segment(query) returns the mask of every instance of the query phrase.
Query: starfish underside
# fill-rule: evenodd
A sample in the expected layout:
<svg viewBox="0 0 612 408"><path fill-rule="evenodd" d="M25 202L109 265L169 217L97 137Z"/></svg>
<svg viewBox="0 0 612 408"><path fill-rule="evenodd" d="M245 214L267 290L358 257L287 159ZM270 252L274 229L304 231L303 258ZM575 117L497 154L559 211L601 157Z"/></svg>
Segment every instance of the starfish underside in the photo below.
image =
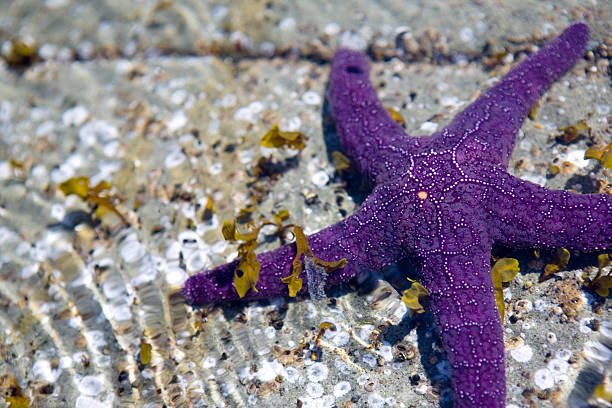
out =
<svg viewBox="0 0 612 408"><path fill-rule="evenodd" d="M509 247L565 248L586 251L612 248L612 195L583 195L565 191L553 191L511 176L506 171L518 131L525 117L544 91L582 56L588 37L588 26L577 22L536 53L521 63L464 110L443 130L427 137L411 137L391 118L378 99L369 79L369 66L363 53L339 48L333 60L328 96L342 149L373 188L372 193L352 216L309 237L307 241L315 256L330 261L346 258L349 264L327 276L326 287L350 280L366 270L377 269L406 257L420 267L422 284L430 291L430 308L451 365L454 407L504 407L506 392L502 323L495 305L490 263L491 250L494 243ZM183 292L189 302L199 304L240 299L232 283L236 261L193 276L186 282ZM257 256L262 266L256 292L250 291L243 300L288 296L288 287L280 279L289 275L296 250L294 243ZM309 285L303 284L300 294L306 293Z"/></svg>

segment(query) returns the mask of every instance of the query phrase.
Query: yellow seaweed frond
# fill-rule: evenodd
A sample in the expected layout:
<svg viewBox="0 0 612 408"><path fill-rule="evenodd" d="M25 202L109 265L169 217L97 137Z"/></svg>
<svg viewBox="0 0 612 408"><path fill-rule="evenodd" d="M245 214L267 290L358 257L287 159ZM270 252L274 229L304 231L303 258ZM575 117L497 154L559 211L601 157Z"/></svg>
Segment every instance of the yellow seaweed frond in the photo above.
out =
<svg viewBox="0 0 612 408"><path fill-rule="evenodd" d="M257 239L259 232L264 225L268 225L267 221L263 223L257 227L253 228L252 231L246 233L242 233L238 230L237 225L237 220L235 219L232 221L225 220L222 226L222 233L225 240L230 241L253 241Z"/></svg>
<svg viewBox="0 0 612 408"><path fill-rule="evenodd" d="M598 257L598 265L599 269L597 274L590 282L587 286L588 289L594 291L599 295L603 297L607 297L610 293L610 289L612 288L612 272L608 273L608 275L603 275L603 269L610 265L612 261L609 254L600 254ZM584 278L588 279L588 275Z"/></svg>
<svg viewBox="0 0 612 408"><path fill-rule="evenodd" d="M399 111L396 110L390 107L385 107L386 110L394 121L400 125L402 125L402 126L406 124L406 122L404 118Z"/></svg>
<svg viewBox="0 0 612 408"><path fill-rule="evenodd" d="M338 172L346 171L350 169L351 169L351 164L349 159L342 153L339 151L336 150L332 151L332 161L335 168Z"/></svg>
<svg viewBox="0 0 612 408"><path fill-rule="evenodd" d="M421 299L429 295L429 291L420 283L409 278L408 279L412 284L410 288L404 291L401 299L404 304L410 309L410 314L411 316L413 311L419 314L425 311L424 307L420 303L420 299Z"/></svg>
<svg viewBox="0 0 612 408"><path fill-rule="evenodd" d="M12 38L11 40L7 41L3 47L3 52L1 56L5 59L8 64L12 66L25 65L29 64L36 58L37 52L37 46L35 42L28 38Z"/></svg>
<svg viewBox="0 0 612 408"><path fill-rule="evenodd" d="M204 207L204 210L202 214L202 219L205 220L209 220L212 218L215 211L214 204L211 196L207 196L207 201Z"/></svg>
<svg viewBox="0 0 612 408"><path fill-rule="evenodd" d="M609 294L612 287L612 276L601 276L592 282L591 287L597 294L603 297L607 297Z"/></svg>
<svg viewBox="0 0 612 408"><path fill-rule="evenodd" d="M16 169L22 171L23 171L25 167L23 163L23 162L15 160L16 159L10 158L9 160L9 164L12 169Z"/></svg>
<svg viewBox="0 0 612 408"><path fill-rule="evenodd" d="M515 278L520 270L518 260L513 258L500 258L495 264L493 268L500 273L501 277L501 281L504 283L508 282Z"/></svg>
<svg viewBox="0 0 612 408"><path fill-rule="evenodd" d="M559 166L555 164L551 164L548 168L548 172L552 175L556 175L556 174L560 173L561 170Z"/></svg>
<svg viewBox="0 0 612 408"><path fill-rule="evenodd" d="M302 270L302 264L301 259L302 255L312 258L314 263L324 268L328 274L329 273L334 270L342 268L347 264L346 258L330 262L322 260L313 255L312 250L309 248L307 240L302 228L298 226L294 226L293 231L296 241L297 252L292 264L292 272L289 276L281 278L281 282L288 284L289 294L290 297L295 297L302 287L303 281L299 276Z"/></svg>
<svg viewBox="0 0 612 408"><path fill-rule="evenodd" d="M108 210L112 212L126 224L128 224L127 220L124 217L116 208L110 199L110 194L109 192L112 188L112 183L105 181L100 182L93 187L89 185L90 181L88 177L81 176L71 178L59 184L58 189L65 195L75 194L84 201L97 205L96 215L100 217Z"/></svg>
<svg viewBox="0 0 612 408"><path fill-rule="evenodd" d="M590 147L585 153L584 159L594 159L600 162L601 165L609 169L612 169L612 142L604 148L600 150L594 147Z"/></svg>
<svg viewBox="0 0 612 408"><path fill-rule="evenodd" d="M9 396L11 397L6 397L6 401L9 405L7 406L10 408L28 408L30 405L30 400L28 397L22 396Z"/></svg>
<svg viewBox="0 0 612 408"><path fill-rule="evenodd" d="M598 257L598 266L600 270L611 264L612 260L610 258L609 254L600 254Z"/></svg>
<svg viewBox="0 0 612 408"><path fill-rule="evenodd" d="M290 216L289 212L285 209L282 209L277 212L273 214L273 220L277 227L280 227L283 221L287 220Z"/></svg>
<svg viewBox="0 0 612 408"><path fill-rule="evenodd" d="M550 263L545 266L544 270L539 279L540 283L546 279L551 275L557 272L564 270L567 266L570 258L570 254L568 250L564 248L558 249L555 257Z"/></svg>
<svg viewBox="0 0 612 408"><path fill-rule="evenodd" d="M143 339L141 339L140 346L140 361L143 365L147 365L150 363L152 354L151 352L152 350L152 346Z"/></svg>
<svg viewBox="0 0 612 408"><path fill-rule="evenodd" d="M538 106L536 105L538 104L534 104L531 109L529 113L528 114L529 119L534 120L536 119Z"/></svg>
<svg viewBox="0 0 612 408"><path fill-rule="evenodd" d="M28 408L30 402L29 398L24 395L24 393L17 380L13 375L9 373L0 375L0 389L2 389L2 395L8 404L9 408Z"/></svg>
<svg viewBox="0 0 612 408"><path fill-rule="evenodd" d="M238 247L239 257L240 261L234 272L234 285L240 298L244 297L250 289L258 293L256 285L258 281L261 266L254 251L257 246L257 238L260 231L265 225L276 225L278 232L287 227L280 224L290 216L288 210L280 210L273 214L274 223L266 219L262 219L260 224L255 227L253 221L248 224L251 228L250 232L243 233L238 230L236 218L231 221L224 220L221 230L224 239L228 241L242 241ZM254 209L248 211L254 211L255 206L250 206Z"/></svg>
<svg viewBox="0 0 612 408"><path fill-rule="evenodd" d="M281 279L282 282L288 284L289 296L292 297L296 297L297 293L301 290L303 283L302 279L299 276L302 270L301 256L309 251L308 243L301 227L295 226L293 230L296 241L297 252L292 264L292 273L288 276Z"/></svg>
<svg viewBox="0 0 612 408"><path fill-rule="evenodd" d="M234 241L238 239L236 236L237 232L236 220L231 221L227 220L224 221L221 229L222 233L223 236L226 241Z"/></svg>
<svg viewBox="0 0 612 408"><path fill-rule="evenodd" d="M74 177L67 180L59 184L58 187L65 195L75 194L84 200L86 199L88 195L90 190L89 185L89 178L84 176L79 177Z"/></svg>
<svg viewBox="0 0 612 408"><path fill-rule="evenodd" d="M502 283L511 281L518 273L520 271L518 262L519 261L513 258L502 258L496 261L491 271L494 289L495 298L495 302L501 317L502 323L504 322L505 314L505 306Z"/></svg>
<svg viewBox="0 0 612 408"><path fill-rule="evenodd" d="M319 325L319 329L320 329L323 331L328 330L335 331L336 329L335 325L331 322L325 321Z"/></svg>
<svg viewBox="0 0 612 408"><path fill-rule="evenodd" d="M230 241L245 241L239 245L238 249L240 261L234 272L234 278L233 280L235 288L240 298L244 297L250 288L257 292L256 284L259 278L260 264L254 251L257 246L257 237L260 230L265 224L263 224L248 233L240 233L237 228L236 219L232 221L225 220L222 226L222 233L225 240Z"/></svg>
<svg viewBox="0 0 612 408"><path fill-rule="evenodd" d="M301 270L297 273L293 273L286 277L281 278L282 282L288 285L289 295L291 297L296 297L298 292L301 290L303 283L302 279L298 277Z"/></svg>
<svg viewBox="0 0 612 408"><path fill-rule="evenodd" d="M569 144L578 140L582 134L591 132L591 128L587 124L585 120L581 120L576 124L558 128L558 130L562 133L557 137L558 141L564 144Z"/></svg>
<svg viewBox="0 0 612 408"><path fill-rule="evenodd" d="M595 388L593 394L598 398L599 398L609 403L612 402L612 391L606 388L606 384L603 382L596 387Z"/></svg>
<svg viewBox="0 0 612 408"><path fill-rule="evenodd" d="M234 272L234 284L237 292L240 298L244 297L248 290L251 289L256 292L259 290L256 287L259 277L260 268L261 266L254 251L258 243L255 240L251 240L242 245L239 249L240 261L238 266Z"/></svg>
<svg viewBox="0 0 612 408"><path fill-rule="evenodd" d="M277 125L275 125L262 137L261 146L269 148L274 148L287 147L294 149L302 150L305 146L305 142L308 138L303 133L299 132L281 131Z"/></svg>

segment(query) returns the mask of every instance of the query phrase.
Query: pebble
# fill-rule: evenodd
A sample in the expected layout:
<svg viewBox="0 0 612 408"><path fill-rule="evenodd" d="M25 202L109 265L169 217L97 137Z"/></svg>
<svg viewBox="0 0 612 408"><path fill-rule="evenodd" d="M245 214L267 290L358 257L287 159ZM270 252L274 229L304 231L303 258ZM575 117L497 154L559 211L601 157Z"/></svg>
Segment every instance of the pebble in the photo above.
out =
<svg viewBox="0 0 612 408"><path fill-rule="evenodd" d="M180 111L175 112L171 118L167 123L167 127L170 132L174 132L180 129L186 125L188 121L188 119L184 111L180 110Z"/></svg>
<svg viewBox="0 0 612 408"><path fill-rule="evenodd" d="M432 133L434 133L438 128L438 123L427 121L423 123L422 123L419 129L425 132Z"/></svg>
<svg viewBox="0 0 612 408"><path fill-rule="evenodd" d="M94 120L94 121L85 123L79 130L79 137L82 143L86 146L92 146L106 142L118 138L119 134L118 129L102 120Z"/></svg>
<svg viewBox="0 0 612 408"><path fill-rule="evenodd" d="M64 125L69 126L79 126L83 125L89 116L89 113L86 108L80 105L77 105L65 111L62 116L62 121Z"/></svg>

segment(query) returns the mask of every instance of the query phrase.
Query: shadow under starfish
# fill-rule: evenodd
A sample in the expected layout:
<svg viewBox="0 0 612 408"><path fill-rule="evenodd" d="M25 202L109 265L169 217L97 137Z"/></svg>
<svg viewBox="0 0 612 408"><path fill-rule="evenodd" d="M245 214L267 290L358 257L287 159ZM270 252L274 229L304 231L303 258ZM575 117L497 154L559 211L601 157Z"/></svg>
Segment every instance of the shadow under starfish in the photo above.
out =
<svg viewBox="0 0 612 408"><path fill-rule="evenodd" d="M365 56L359 52L340 48L334 56L328 95L341 146L354 165L375 189L352 216L309 237L308 242L314 256L330 261L346 258L348 262L344 268L333 272L327 277L326 286L332 286L351 279L366 270L380 268L405 257L419 267L422 283L430 292L430 307L450 363L455 407L504 407L506 396L504 346L501 318L495 305L490 263L491 246L558 248L592 251L612 248L612 195L583 195L565 191L553 191L509 175L507 169L517 133L530 109L546 89L583 55L589 31L584 23L576 23L567 28L562 34L517 66L464 110L443 130L427 137L408 136L382 106L369 80L369 68ZM185 284L182 294L193 304L239 300L233 282L237 261L191 276ZM295 243L256 256L262 266L256 291L249 291L243 299L248 300L289 295L288 286L280 280L290 275L296 251ZM299 294L309 291L306 283Z"/></svg>

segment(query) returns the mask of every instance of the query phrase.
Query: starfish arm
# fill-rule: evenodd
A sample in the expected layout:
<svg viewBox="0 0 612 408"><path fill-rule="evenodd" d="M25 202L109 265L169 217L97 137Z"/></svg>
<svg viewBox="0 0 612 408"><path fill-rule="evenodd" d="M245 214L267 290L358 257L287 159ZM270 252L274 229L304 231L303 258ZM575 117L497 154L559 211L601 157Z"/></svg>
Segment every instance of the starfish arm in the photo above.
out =
<svg viewBox="0 0 612 408"><path fill-rule="evenodd" d="M612 195L600 194L581 194L560 190L550 190L503 173L498 180L498 193L491 196L487 211L497 219L495 239L499 244L515 247L537 247L574 249L585 251L592 251L612 248Z"/></svg>
<svg viewBox="0 0 612 408"><path fill-rule="evenodd" d="M447 255L439 254L426 258L422 270L422 283L429 291L429 305L432 313L450 364L454 403L455 408L481 407L494 408L504 408L506 395L504 345L501 318L495 303L490 264L490 245L485 248L475 245L465 249L462 254Z"/></svg>
<svg viewBox="0 0 612 408"><path fill-rule="evenodd" d="M347 264L343 268L331 272L322 279L326 288L348 281L369 269L378 269L403 257L401 244L396 237L395 231L384 215L391 211L390 206L399 205L393 198L389 197L390 190L384 185L378 187L352 216L306 238L313 255L325 261L337 261L343 258L347 258ZM291 274L293 261L296 255L296 244L292 243L271 251L256 255L261 265L257 286L258 292L251 290L241 299L246 300L267 298L281 296L288 296L288 285L280 280ZM183 288L183 294L190 303L199 304L225 301L240 300L233 283L234 273L239 261L235 261L192 276L186 282ZM299 277L303 280L302 289L297 293L305 295L311 288L308 284L308 274L303 270ZM322 273L315 268L315 273Z"/></svg>
<svg viewBox="0 0 612 408"><path fill-rule="evenodd" d="M406 146L409 140L417 145L424 142L411 137L406 134L401 126L392 119L377 97L376 92L369 79L369 66L364 54L357 51L341 48L335 52L332 66L327 97L336 123L337 134L343 150L351 161L372 186L386 181L392 165L401 161L402 146Z"/></svg>
<svg viewBox="0 0 612 408"><path fill-rule="evenodd" d="M529 111L545 90L566 71L571 68L583 54L588 39L589 29L585 23L575 23L541 49L514 68L494 86L488 90L459 114L453 120L442 132L442 143L461 144L467 149L475 142L483 145L495 163L507 166L513 149L516 135Z"/></svg>

